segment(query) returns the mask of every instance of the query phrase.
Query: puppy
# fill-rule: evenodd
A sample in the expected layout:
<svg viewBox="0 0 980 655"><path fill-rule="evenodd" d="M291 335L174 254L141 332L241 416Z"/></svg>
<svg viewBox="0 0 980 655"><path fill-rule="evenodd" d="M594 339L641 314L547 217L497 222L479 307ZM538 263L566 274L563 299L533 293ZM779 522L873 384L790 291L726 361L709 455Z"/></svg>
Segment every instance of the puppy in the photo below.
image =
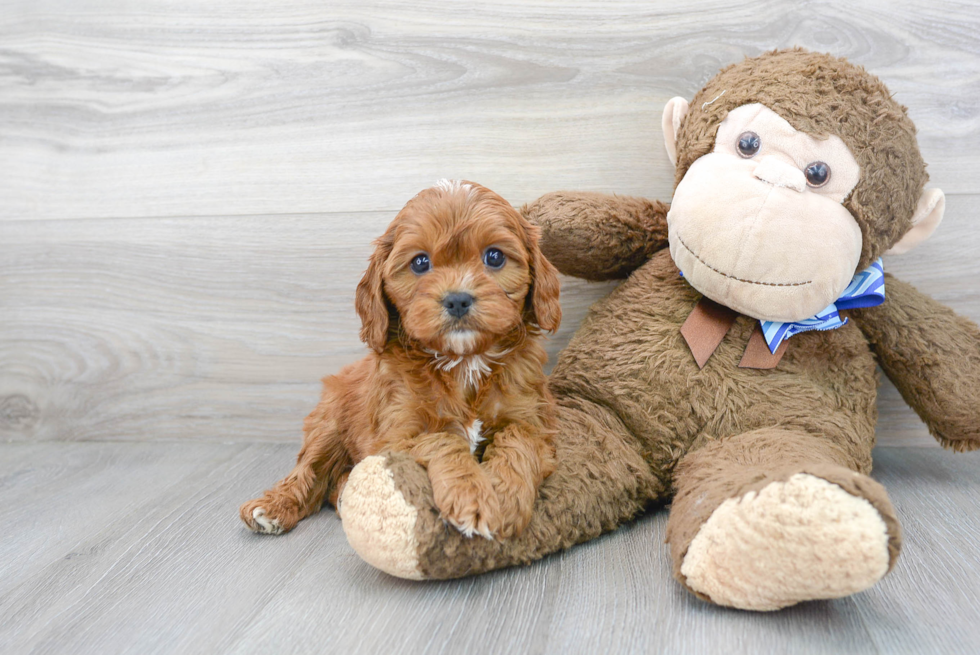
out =
<svg viewBox="0 0 980 655"><path fill-rule="evenodd" d="M428 471L436 504L445 520L468 536L509 537L520 533L529 521L539 485L553 470L554 407L543 370L546 355L538 341L542 331L554 332L560 324L559 285L555 268L543 257L537 245L538 231L497 194L475 183L444 180L410 200L379 239L356 293L356 309L362 322L360 336L374 352L325 380L321 400L304 424L304 441L294 470L261 497L241 505L240 517L252 531L277 534L289 531L300 520L319 510L325 498L336 508L350 469L364 457L389 451L409 452Z"/></svg>

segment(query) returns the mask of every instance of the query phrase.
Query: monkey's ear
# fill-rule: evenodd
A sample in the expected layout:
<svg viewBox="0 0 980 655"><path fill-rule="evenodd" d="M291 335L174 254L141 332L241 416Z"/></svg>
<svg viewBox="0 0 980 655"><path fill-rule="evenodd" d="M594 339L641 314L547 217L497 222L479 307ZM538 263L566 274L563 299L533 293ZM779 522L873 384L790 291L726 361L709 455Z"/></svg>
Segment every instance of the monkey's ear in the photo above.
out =
<svg viewBox="0 0 980 655"><path fill-rule="evenodd" d="M676 168L676 142L681 123L687 112L689 107L688 101L681 97L673 97L667 104L664 109L662 120L662 125L664 136L666 151L671 162Z"/></svg>
<svg viewBox="0 0 980 655"><path fill-rule="evenodd" d="M912 226L907 233L884 254L904 254L930 237L942 220L945 208L945 198L943 192L939 189L924 189L912 218Z"/></svg>

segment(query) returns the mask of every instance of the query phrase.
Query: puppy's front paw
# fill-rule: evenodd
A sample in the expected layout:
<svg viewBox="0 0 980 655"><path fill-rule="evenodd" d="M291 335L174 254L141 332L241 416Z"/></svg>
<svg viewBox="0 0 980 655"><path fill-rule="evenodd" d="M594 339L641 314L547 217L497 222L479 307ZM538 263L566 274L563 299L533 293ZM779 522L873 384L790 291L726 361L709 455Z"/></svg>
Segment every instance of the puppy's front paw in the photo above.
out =
<svg viewBox="0 0 980 655"><path fill-rule="evenodd" d="M263 498L251 500L243 504L240 508L240 518L251 531L261 534L281 534L291 529L298 520L291 517L289 513L265 496Z"/></svg>
<svg viewBox="0 0 980 655"><path fill-rule="evenodd" d="M500 528L500 503L489 479L484 476L472 474L441 481L432 480L435 504L439 508L442 518L468 537L476 535L492 540Z"/></svg>

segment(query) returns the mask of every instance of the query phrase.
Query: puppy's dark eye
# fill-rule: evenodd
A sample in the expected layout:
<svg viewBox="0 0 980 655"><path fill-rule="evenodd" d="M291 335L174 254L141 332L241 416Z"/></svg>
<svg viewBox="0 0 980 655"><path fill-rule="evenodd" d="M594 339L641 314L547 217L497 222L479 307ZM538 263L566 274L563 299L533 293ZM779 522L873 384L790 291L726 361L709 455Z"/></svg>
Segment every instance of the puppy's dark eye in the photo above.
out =
<svg viewBox="0 0 980 655"><path fill-rule="evenodd" d="M418 253L413 259L410 266L412 271L416 274L422 274L427 272L430 270L431 266L430 260L428 255L424 253Z"/></svg>
<svg viewBox="0 0 980 655"><path fill-rule="evenodd" d="M483 258L484 263L491 269L499 269L505 265L506 258L503 252L496 248L488 248L485 252Z"/></svg>
<svg viewBox="0 0 980 655"><path fill-rule="evenodd" d="M804 172L808 185L812 187L820 187L824 185L829 181L831 174L831 169L826 163L817 161L808 165Z"/></svg>
<svg viewBox="0 0 980 655"><path fill-rule="evenodd" d="M737 149L740 155L745 158L750 158L757 154L761 147L761 139L755 132L744 132L739 137L737 144Z"/></svg>

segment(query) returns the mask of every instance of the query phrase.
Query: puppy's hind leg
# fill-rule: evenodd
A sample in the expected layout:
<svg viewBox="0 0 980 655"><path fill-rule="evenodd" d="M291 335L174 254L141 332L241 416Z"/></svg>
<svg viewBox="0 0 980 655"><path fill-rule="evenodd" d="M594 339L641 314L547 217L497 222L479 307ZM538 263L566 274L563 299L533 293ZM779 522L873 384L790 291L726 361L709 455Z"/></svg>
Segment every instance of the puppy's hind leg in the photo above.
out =
<svg viewBox="0 0 980 655"><path fill-rule="evenodd" d="M261 497L244 503L240 508L241 519L252 531L265 534L281 534L289 531L302 519L320 510L325 496L329 493L332 502L336 497L339 483L344 480L354 463L332 418L324 418L311 426L312 420L308 420L303 446L297 458L297 464L291 472Z"/></svg>

